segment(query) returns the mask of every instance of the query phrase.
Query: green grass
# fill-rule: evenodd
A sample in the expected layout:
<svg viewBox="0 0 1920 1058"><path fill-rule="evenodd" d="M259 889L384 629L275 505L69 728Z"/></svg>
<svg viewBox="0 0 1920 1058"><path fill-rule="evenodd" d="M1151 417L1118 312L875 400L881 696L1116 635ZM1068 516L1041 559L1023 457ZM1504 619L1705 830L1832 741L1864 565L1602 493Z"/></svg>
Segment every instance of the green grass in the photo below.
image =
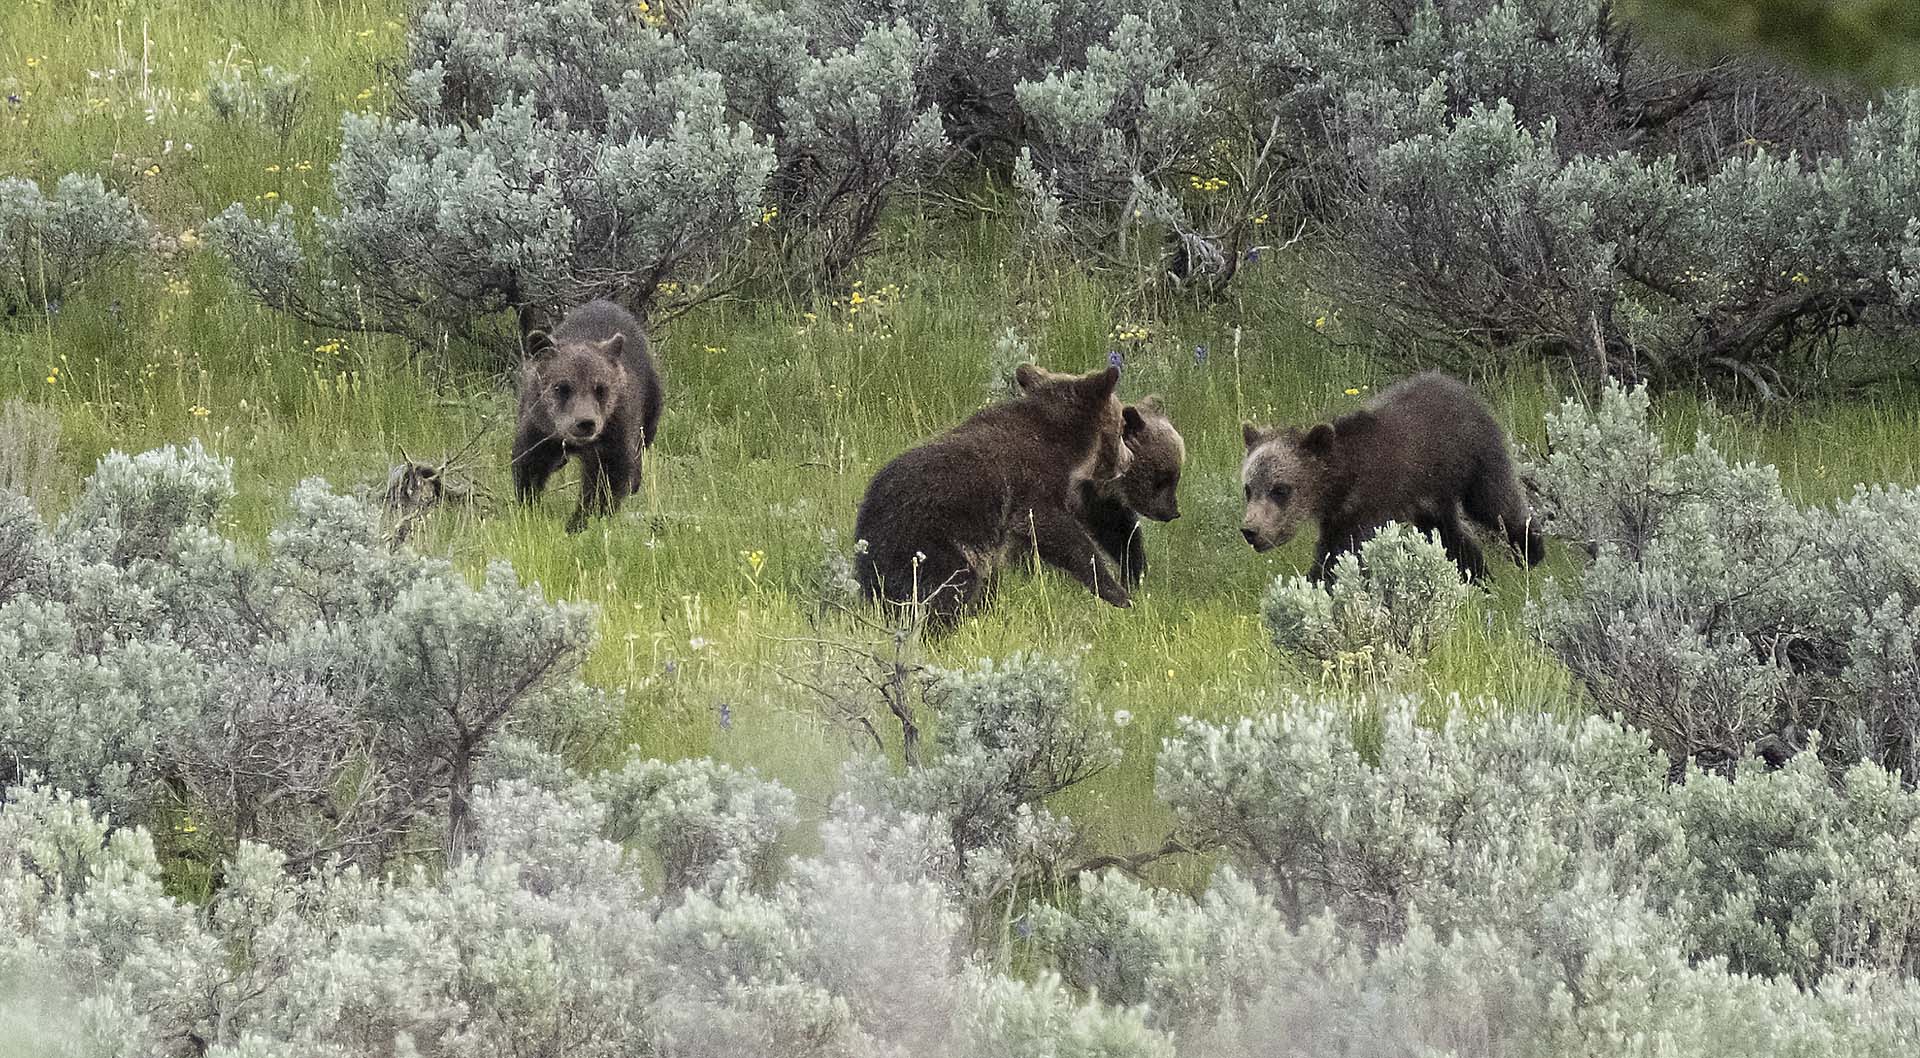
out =
<svg viewBox="0 0 1920 1058"><path fill-rule="evenodd" d="M1263 263L1229 302L1133 318L1098 281L1027 265L1001 222L901 208L856 279L864 292L901 288L850 317L843 289L831 305L714 303L655 336L669 395L660 441L625 516L566 537L570 480L532 511L505 504L511 397L485 367L428 369L384 336L311 331L245 301L205 250L118 270L72 297L55 319L19 321L0 332L0 392L57 408L63 424L62 456L76 484L101 454L198 438L237 461L241 493L232 515L243 537L262 539L295 481L318 474L343 487L377 486L402 453L433 459L480 437L473 475L496 502L438 516L418 542L473 569L503 558L553 596L590 600L602 608L602 636L587 677L627 695L623 738L660 757L711 754L787 780L816 806L830 795L850 741L785 674L808 671L812 577L825 529L847 536L867 476L899 451L961 419L982 402L992 337L1013 324L1055 369L1089 370L1117 346L1126 354L1125 395L1163 394L1190 447L1179 522L1148 528L1152 569L1132 611L1111 610L1059 575L1011 576L996 607L935 647L929 661L950 665L1024 649L1084 654L1085 691L1103 712L1129 711L1122 764L1064 802L1106 848L1157 843L1166 821L1151 797L1153 756L1180 716L1235 717L1322 687L1318 673L1294 674L1267 648L1257 616L1260 595L1276 575L1303 570L1310 540L1257 557L1238 538L1239 421L1302 422L1349 408L1393 378L1329 302L1289 279L1284 261ZM24 98L0 117L0 172L48 179L72 169L101 171L174 235L197 227L232 201L324 206L341 108L381 106L374 63L399 54L401 2L25 0L0 12L0 91ZM1730 451L1779 464L1790 487L1810 501L1842 496L1858 481L1916 482L1920 405L1908 394L1809 409L1770 422L1684 397L1662 403L1662 427L1681 442L1704 426ZM1528 642L1523 605L1576 567L1559 553L1535 572L1506 568L1414 684L1544 710L1579 708L1565 672ZM199 98L214 60L313 65L313 106L287 142L215 122ZM1537 447L1563 386L1544 375L1476 379L1519 440ZM1116 343L1110 334L1144 324L1148 339Z"/></svg>

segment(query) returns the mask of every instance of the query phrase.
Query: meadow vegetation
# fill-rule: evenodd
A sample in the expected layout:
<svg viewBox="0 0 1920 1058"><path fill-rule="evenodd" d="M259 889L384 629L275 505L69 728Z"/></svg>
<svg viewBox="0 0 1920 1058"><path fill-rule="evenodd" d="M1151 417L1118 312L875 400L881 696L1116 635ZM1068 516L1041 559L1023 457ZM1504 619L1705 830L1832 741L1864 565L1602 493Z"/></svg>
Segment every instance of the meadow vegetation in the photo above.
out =
<svg viewBox="0 0 1920 1058"><path fill-rule="evenodd" d="M0 953L0 1034L46 1053L383 1053L1254 1054L1275 1037L1360 1053L1888 1054L1920 1021L1912 909L1920 891L1915 652L1920 414L1910 331L1920 231L1895 208L1919 165L1911 95L1881 109L1744 59L1705 68L1735 88L1657 126L1557 127L1619 73L1640 108L1671 60L1587 39L1429 80L1331 32L1209 34L1194 5L1007 5L984 22L943 3L894 24L861 5L617 4L636 35L683 25L685 45L575 56L600 81L526 80L518 111L421 72L461 5L393 0L21 0L0 14L0 667L0 913L21 939ZM925 644L872 618L846 594L854 506L875 468L982 405L1025 357L1063 371L1121 363L1123 396L1160 394L1189 447L1179 521L1147 527L1152 564L1131 610L1113 610L1056 572L1011 575L991 609ZM1452 363L1484 394L1534 472L1555 539L1537 570L1495 561L1489 591L1465 590L1407 535L1331 598L1301 583L1312 540L1255 556L1239 538L1241 422L1304 423L1354 408L1421 358ZM570 482L530 509L510 502L515 338L567 302L607 292L647 308L669 398L641 491L618 516L567 536ZM1454 2L1414 19L1414 56L1520 35L1568 5ZM500 144L539 142L554 184L479 164L443 138L493 126ZM391 469L406 461L436 466L447 500L412 519L387 503ZM593 144L636 132L673 138L676 151L596 157ZM1338 0L1275 0L1247 23L1286 27ZM1326 171L1356 127L1380 141L1353 173ZM597 258L595 210L629 220L639 222ZM661 75L610 99L596 88L636 65ZM574 125L553 116L583 91L604 105ZM513 195L469 197L459 181L497 178ZM1757 133L1702 144L1729 113ZM614 5L557 0L548 6L599 19ZM1487 186L1498 209L1470 217L1468 189ZM434 216L399 191L471 207ZM1783 769L1746 756L1768 738Z"/></svg>

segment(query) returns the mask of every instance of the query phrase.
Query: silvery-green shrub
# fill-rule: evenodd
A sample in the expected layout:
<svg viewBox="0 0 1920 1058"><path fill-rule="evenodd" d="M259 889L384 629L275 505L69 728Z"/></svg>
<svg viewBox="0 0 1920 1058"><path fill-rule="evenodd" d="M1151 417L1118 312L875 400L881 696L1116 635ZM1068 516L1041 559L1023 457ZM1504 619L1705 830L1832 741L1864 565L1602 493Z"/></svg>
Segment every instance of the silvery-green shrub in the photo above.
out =
<svg viewBox="0 0 1920 1058"><path fill-rule="evenodd" d="M646 310L662 283L703 284L742 241L759 208L774 152L750 130L726 119L722 86L676 39L651 27L633 5L602 0L544 0L537 4L467 0L429 3L408 26L408 58L392 113L349 113L342 120L343 145L332 174L338 212L314 214L310 236L297 235L289 212L262 221L236 204L208 228L248 292L315 325L364 327L401 334L430 349L452 340L516 351L519 333L582 301L605 295ZM500 313L518 315L502 338Z"/></svg>
<svg viewBox="0 0 1920 1058"><path fill-rule="evenodd" d="M791 287L829 284L866 250L895 191L933 173L947 145L939 114L927 96L931 45L908 19L877 14L864 23L848 22L801 8L790 10L728 0L693 7L677 32L704 67L716 71L726 92L729 114L769 138L779 159L770 179L769 208L760 218L775 257L774 266Z"/></svg>
<svg viewBox="0 0 1920 1058"><path fill-rule="evenodd" d="M125 195L108 188L97 174L69 173L60 177L50 195L32 180L15 177L0 179L0 317L26 312L57 312L68 294L104 267L144 248L151 227L142 213Z"/></svg>
<svg viewBox="0 0 1920 1058"><path fill-rule="evenodd" d="M705 759L667 763L656 760L638 761L596 777L593 784L597 799L607 806L606 834L616 840L652 849L662 862L665 892L674 895L692 888L714 893L728 885L767 888L771 883L784 833L797 823L793 793L784 787L758 779L752 770L742 771Z"/></svg>
<svg viewBox="0 0 1920 1058"><path fill-rule="evenodd" d="M937 708L931 759L898 775L877 759L857 763L850 771L856 799L884 817L913 816L941 832L931 840L925 870L979 910L1025 880L1058 872L1078 837L1072 821L1049 810L1045 800L1100 773L1117 760L1117 746L1101 718L1078 699L1076 668L1073 664L1044 656L1019 654L998 662L983 660L974 668L940 672L927 700Z"/></svg>
<svg viewBox="0 0 1920 1058"><path fill-rule="evenodd" d="M216 118L231 125L250 125L274 136L284 153L294 131L302 120L312 98L310 61L304 60L297 69L287 69L271 65L237 65L219 62L211 64L205 94L207 105Z"/></svg>
<svg viewBox="0 0 1920 1058"><path fill-rule="evenodd" d="M1786 497L1774 467L1732 464L1702 435L1689 452L1671 454L1653 432L1645 393L1614 386L1590 410L1570 402L1547 421L1551 453L1536 468L1547 531L1586 543L1594 558L1578 582L1546 593L1528 611L1533 633L1579 677L1599 709L1645 727L1676 762L1687 759L1732 768L1756 742L1774 760L1805 746L1807 732L1819 732L1820 752L1837 768L1866 759L1915 781L1914 733L1920 721L1911 692L1919 659L1907 625L1920 599L1920 551L1907 528L1920 506L1914 490L1876 486L1830 507L1801 508Z"/></svg>
<svg viewBox="0 0 1920 1058"><path fill-rule="evenodd" d="M333 859L376 866L409 850L461 848L479 764L503 735L534 740L548 752L584 755L608 726L609 702L577 678L593 626L586 608L547 601L497 565L476 585L443 562L389 549L370 507L311 480L294 488L289 512L258 555L224 537L223 509L233 496L232 465L194 443L131 456L109 453L55 526L45 527L20 500L0 507L0 532L11 542L0 592L0 771L13 778L29 773L90 798L119 823L146 822L228 851L245 842L271 843L305 869Z"/></svg>
<svg viewBox="0 0 1920 1058"><path fill-rule="evenodd" d="M1488 930L1549 951L1566 937L1557 907L1573 898L1635 902L1666 923L1675 951L1690 960L1718 960L1735 972L1784 977L1807 984L1864 967L1902 979L1912 975L1920 933L1904 908L1920 889L1920 874L1906 864L1920 841L1920 797L1874 763L1857 764L1836 779L1809 753L1776 770L1742 769L1733 778L1695 769L1676 784L1644 735L1605 720L1501 715L1492 703L1478 703L1484 719L1469 719L1457 703L1437 731L1418 726L1412 701L1385 709L1377 750L1362 746L1345 711L1299 701L1287 712L1227 725L1188 721L1160 756L1157 788L1195 847L1223 849L1296 930L1325 914L1371 947L1405 938L1419 925L1451 938ZM1118 970L1088 966L1095 979Z"/></svg>
<svg viewBox="0 0 1920 1058"><path fill-rule="evenodd" d="M1452 626L1469 590L1457 567L1437 540L1392 522L1354 551L1342 556L1334 568L1335 582L1326 589L1299 575L1277 577L1264 598L1261 614L1275 647L1299 661L1311 663L1327 671L1361 669L1388 675L1428 656Z"/></svg>

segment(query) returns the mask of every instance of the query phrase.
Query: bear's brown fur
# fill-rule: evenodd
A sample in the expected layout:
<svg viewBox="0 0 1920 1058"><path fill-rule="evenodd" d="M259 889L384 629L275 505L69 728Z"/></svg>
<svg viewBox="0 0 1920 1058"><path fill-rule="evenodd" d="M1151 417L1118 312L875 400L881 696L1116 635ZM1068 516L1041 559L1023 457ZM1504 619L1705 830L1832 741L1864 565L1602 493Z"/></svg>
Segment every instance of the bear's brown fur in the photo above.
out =
<svg viewBox="0 0 1920 1058"><path fill-rule="evenodd" d="M1017 525L1024 547L1031 549L1042 561L1077 575L1066 563L1079 559L1071 547L1081 529L1089 533L1112 567L1096 562L1095 577L1102 582L1117 578L1126 589L1136 587L1143 579L1147 564L1143 536L1139 527L1141 516L1166 523L1179 517L1177 490L1185 455L1185 442L1166 415L1157 395L1123 407L1123 438L1131 457L1126 472L1111 482L1084 481L1078 485L1072 506L1045 511L1035 510L1032 525Z"/></svg>
<svg viewBox="0 0 1920 1058"><path fill-rule="evenodd" d="M535 329L527 335L528 354L519 395L518 426L512 449L513 478L518 499L531 504L551 477L571 455L580 457L582 475L580 503L566 525L569 533L582 530L591 514L612 514L640 484L643 449L653 443L663 403L662 388L640 324L628 311L609 301L599 300L574 308L550 334Z"/></svg>
<svg viewBox="0 0 1920 1058"><path fill-rule="evenodd" d="M1334 560L1367 540L1390 520L1434 534L1470 580L1487 573L1483 552L1462 523L1462 516L1490 530L1504 533L1514 552L1531 566L1544 558L1544 546L1516 476L1503 433L1478 395L1457 380L1430 370L1393 385L1360 410L1308 429L1263 430L1248 422L1243 428L1246 451L1242 474L1246 505L1241 534L1259 552L1289 541L1303 520L1316 520L1321 532L1310 576L1321 583L1331 579Z"/></svg>
<svg viewBox="0 0 1920 1058"><path fill-rule="evenodd" d="M1109 481L1124 472L1130 457L1123 439L1123 412L1114 393L1119 371L1111 368L1084 376L1056 374L1023 364L1017 374L1023 396L985 408L952 430L893 459L872 478L856 516L856 538L865 549L855 560L859 582L868 599L925 605L929 623L939 629L986 600L998 570L1020 544L1019 525L1028 522L1033 512L1065 509L1083 481ZM1119 583L1094 579L1100 548L1082 526L1055 544L1078 578L1103 599L1120 607L1131 603Z"/></svg>

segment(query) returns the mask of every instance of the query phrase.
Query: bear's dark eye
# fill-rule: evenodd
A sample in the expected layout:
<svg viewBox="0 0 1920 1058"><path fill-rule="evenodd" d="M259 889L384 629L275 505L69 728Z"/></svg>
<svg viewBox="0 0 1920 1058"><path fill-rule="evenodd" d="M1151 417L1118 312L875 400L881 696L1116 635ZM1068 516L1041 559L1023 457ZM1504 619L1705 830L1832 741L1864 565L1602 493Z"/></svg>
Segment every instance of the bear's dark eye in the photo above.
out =
<svg viewBox="0 0 1920 1058"><path fill-rule="evenodd" d="M1293 492L1293 486L1286 484L1280 484L1273 487L1270 491L1270 496L1274 503L1283 505L1289 501Z"/></svg>
<svg viewBox="0 0 1920 1058"><path fill-rule="evenodd" d="M563 401L567 400L571 395L572 390L570 384L564 383L558 383L553 386L553 392L556 398Z"/></svg>
<svg viewBox="0 0 1920 1058"><path fill-rule="evenodd" d="M606 385L596 385L593 391L596 401L604 403L607 397L608 389Z"/></svg>

